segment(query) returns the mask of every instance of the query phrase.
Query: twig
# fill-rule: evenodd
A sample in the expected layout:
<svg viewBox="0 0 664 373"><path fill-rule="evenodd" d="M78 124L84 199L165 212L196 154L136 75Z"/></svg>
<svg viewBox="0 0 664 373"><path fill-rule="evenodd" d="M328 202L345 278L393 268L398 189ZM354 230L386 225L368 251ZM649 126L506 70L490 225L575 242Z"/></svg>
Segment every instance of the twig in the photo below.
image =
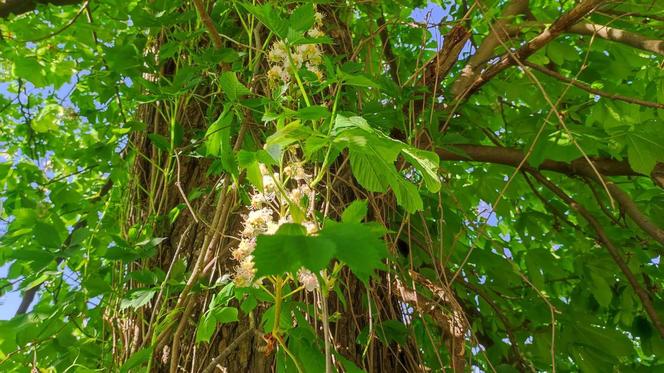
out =
<svg viewBox="0 0 664 373"><path fill-rule="evenodd" d="M572 85L580 89L599 96L634 104L659 109L664 109L664 104L644 100L607 92L594 88L588 84L577 80L568 78L559 73L537 64L527 61L522 61L524 65L551 77Z"/></svg>
<svg viewBox="0 0 664 373"><path fill-rule="evenodd" d="M613 260L618 266L639 298L648 316L662 338L664 336L664 324L660 319L647 291L641 286L623 258L619 250L613 243L599 223L589 211L557 186L546 178L540 173L532 169L526 170L543 185L557 195L573 209L576 211L588 222L595 232L600 242L602 242L608 251Z"/></svg>

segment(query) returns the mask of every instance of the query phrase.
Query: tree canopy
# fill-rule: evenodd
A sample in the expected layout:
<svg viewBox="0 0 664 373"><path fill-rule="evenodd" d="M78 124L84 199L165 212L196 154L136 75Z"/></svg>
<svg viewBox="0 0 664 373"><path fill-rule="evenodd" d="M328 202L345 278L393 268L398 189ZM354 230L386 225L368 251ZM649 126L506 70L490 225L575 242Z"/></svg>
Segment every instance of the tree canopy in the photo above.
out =
<svg viewBox="0 0 664 373"><path fill-rule="evenodd" d="M6 0L0 6L0 296L20 295L20 302L0 302L13 315L0 322L0 371L327 372L512 371L650 372L664 370L664 276L659 266L664 249L664 3L655 1L549 0L408 1L130 0Z"/></svg>

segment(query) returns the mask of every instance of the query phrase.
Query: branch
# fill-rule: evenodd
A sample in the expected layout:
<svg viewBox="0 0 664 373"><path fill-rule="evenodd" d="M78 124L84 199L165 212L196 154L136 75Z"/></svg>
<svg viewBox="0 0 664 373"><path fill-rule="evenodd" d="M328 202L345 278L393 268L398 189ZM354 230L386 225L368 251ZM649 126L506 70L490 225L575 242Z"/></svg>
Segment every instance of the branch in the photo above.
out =
<svg viewBox="0 0 664 373"><path fill-rule="evenodd" d="M84 0L6 0L0 3L0 18L8 18L11 14L20 15L35 10L38 5L42 4L46 5L51 4L57 6L71 5L80 3Z"/></svg>
<svg viewBox="0 0 664 373"><path fill-rule="evenodd" d="M548 43L554 39L591 12L605 0L584 0L572 9L558 18L550 27L546 29L515 52L509 52L504 54L497 63L489 67L468 86L456 99L459 101L463 100L478 90L485 84L502 71L513 65L518 61L525 61L528 57L544 47Z"/></svg>
<svg viewBox="0 0 664 373"><path fill-rule="evenodd" d="M518 149L501 147L474 145L450 145L461 152L454 152L440 148L436 151L443 161L468 160L506 165L516 167L521 164L525 154ZM664 231L656 225L644 214L640 210L629 195L612 182L603 179L598 181L607 188L612 197L616 199L631 219L645 232L664 246ZM557 172L570 176L582 176L597 180L598 176L586 159L582 157L574 160L569 163L551 160L544 160L536 169ZM636 176L640 175L631 169L628 162L604 158L593 158L592 161L598 172L604 176ZM659 164L653 171L651 177L656 182L658 168L663 164ZM535 168L529 165L530 170Z"/></svg>
<svg viewBox="0 0 664 373"><path fill-rule="evenodd" d="M506 165L515 167L519 165L525 156L521 150L513 148L479 145L457 144L450 144L447 149L439 148L436 151L442 161L474 161ZM569 163L561 161L549 160L543 161L536 169L556 172L572 176L578 176L585 175L589 172L593 172L592 168L584 158L578 158ZM609 176L644 176L631 169L627 161L619 161L607 158L591 158L596 168L602 175Z"/></svg>
<svg viewBox="0 0 664 373"><path fill-rule="evenodd" d="M192 0L195 6L199 16L201 20L211 37L214 45L217 50L223 47L223 44L220 35L201 0Z"/></svg>
<svg viewBox="0 0 664 373"><path fill-rule="evenodd" d="M590 36L596 36L609 41L621 43L629 46L662 55L664 55L664 41L628 31L603 25L590 23L578 23L569 27L565 32ZM531 22L527 22L515 27L510 27L508 34L514 36L522 33L522 29L543 28L545 25L541 23Z"/></svg>
<svg viewBox="0 0 664 373"><path fill-rule="evenodd" d="M648 101L641 100L636 98L629 97L607 92L593 88L588 84L577 80L568 78L555 71L546 68L546 67L527 61L523 61L524 65L556 79L572 85L583 90L596 95L625 102L658 109L664 109L664 104Z"/></svg>
<svg viewBox="0 0 664 373"><path fill-rule="evenodd" d="M599 241L605 246L610 255L621 271L640 300L647 314L660 335L664 339L664 324L660 319L649 295L643 287L639 283L627 264L622 257L620 251L613 243L597 220L584 207L537 171L532 169L527 169L540 183L557 195L573 209L579 213L589 224L595 232Z"/></svg>
<svg viewBox="0 0 664 373"><path fill-rule="evenodd" d="M664 55L664 41L655 39L651 39L645 36L615 28L602 25L587 23L579 23L570 27L568 31L571 32L583 35L595 35L609 41L613 41L629 45L630 46L662 55Z"/></svg>
<svg viewBox="0 0 664 373"><path fill-rule="evenodd" d="M496 47L500 44L500 40L505 40L509 37L504 31L511 18L517 15L522 14L528 10L529 6L529 0L513 0L507 4L500 17L494 24L493 31L488 34L477 49L468 62L463 68L459 77L454 83L451 90L454 96L459 96L476 77L478 73L478 68L491 58ZM497 31L505 34L498 35Z"/></svg>

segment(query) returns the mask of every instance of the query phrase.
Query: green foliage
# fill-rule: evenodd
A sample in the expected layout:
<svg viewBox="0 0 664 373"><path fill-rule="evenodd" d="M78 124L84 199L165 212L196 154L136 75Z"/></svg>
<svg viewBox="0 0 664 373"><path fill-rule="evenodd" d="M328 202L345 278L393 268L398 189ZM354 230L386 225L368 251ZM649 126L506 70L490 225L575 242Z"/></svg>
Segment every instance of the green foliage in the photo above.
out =
<svg viewBox="0 0 664 373"><path fill-rule="evenodd" d="M511 2L491 1L482 3L402 1L358 2L202 1L205 15L190 2L109 0L101 2L3 2L0 8L0 202L0 297L0 311L0 371L167 371L170 347L181 346L173 368L195 355L199 370L247 329L252 337L239 341L239 354L279 372L323 372L328 358L346 372L404 370L451 371L459 343L469 371L582 371L661 371L664 367L663 317L662 232L664 228L664 109L664 77L661 46L664 4L629 1L599 3L549 41L537 35L584 2L530 1L522 14L501 18ZM454 27L464 27L471 35L457 58L448 49ZM4 300L36 293L27 310L13 316L18 304ZM510 33L504 44L489 41L499 19ZM226 359L229 371L246 371L245 360ZM249 231L245 231L249 214L268 209ZM523 59L517 64L505 48L514 52L527 45ZM449 322L460 319L462 337L454 338ZM437 74L448 56L454 62L446 74ZM622 190L629 202L612 193L608 185ZM431 38L433 30L443 34L442 46ZM588 33L589 24L613 28ZM244 243L243 262L233 256ZM332 334L326 354L325 326ZM242 269L252 281L237 281ZM10 15L16 4L29 9ZM433 10L426 26L421 15Z"/></svg>

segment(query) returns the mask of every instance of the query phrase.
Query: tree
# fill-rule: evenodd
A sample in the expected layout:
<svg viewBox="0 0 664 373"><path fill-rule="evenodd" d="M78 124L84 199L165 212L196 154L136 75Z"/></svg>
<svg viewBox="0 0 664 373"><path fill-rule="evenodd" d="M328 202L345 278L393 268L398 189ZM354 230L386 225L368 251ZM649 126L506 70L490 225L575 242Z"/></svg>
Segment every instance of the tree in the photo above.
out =
<svg viewBox="0 0 664 373"><path fill-rule="evenodd" d="M664 243L664 74L662 70L664 6L656 2L583 0L574 3L524 0L428 3L420 1L339 2L213 1L6 1L0 5L1 58L0 133L0 262L7 273L0 280L1 292L21 292L16 316L0 323L0 370L87 371L295 372L508 371L654 371L664 366L664 277L659 269Z"/></svg>

